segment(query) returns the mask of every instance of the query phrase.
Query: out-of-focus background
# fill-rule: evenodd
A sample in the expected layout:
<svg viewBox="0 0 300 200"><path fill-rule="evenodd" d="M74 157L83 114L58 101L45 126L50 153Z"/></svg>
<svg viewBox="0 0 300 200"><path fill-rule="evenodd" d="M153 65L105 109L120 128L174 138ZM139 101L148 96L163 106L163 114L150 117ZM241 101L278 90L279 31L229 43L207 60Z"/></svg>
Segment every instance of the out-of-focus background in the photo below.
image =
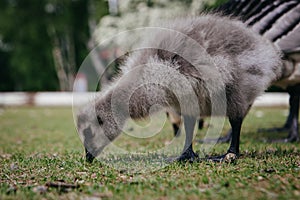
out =
<svg viewBox="0 0 300 200"><path fill-rule="evenodd" d="M0 91L72 91L75 74L86 56L98 43L124 30L128 30L137 27L147 26L160 19L189 14L198 14L202 9L207 9L226 1L227 0L207 0L203 1L191 0L90 0L2 0L0 5ZM114 54L113 50L105 52L99 52L98 55L101 62ZM101 67L105 67L107 63L102 63Z"/></svg>
<svg viewBox="0 0 300 200"><path fill-rule="evenodd" d="M228 1L226 0L38 0L1 0L0 5L0 105L46 105L63 106L72 104L72 98L71 91L81 92L88 91L94 91L100 88L103 83L107 82L113 77L119 66L117 62L110 64L110 60L116 60L125 53L112 45L106 48L95 48L102 42L123 31L130 30L140 27L151 26L160 20L189 15L198 15L204 11L208 11ZM89 78L87 74L77 72L84 60L94 48L94 53L89 55L96 77L102 77L97 88L89 83ZM276 98L275 105L287 105L288 97L283 95L271 98ZM74 86L75 79L77 80Z"/></svg>

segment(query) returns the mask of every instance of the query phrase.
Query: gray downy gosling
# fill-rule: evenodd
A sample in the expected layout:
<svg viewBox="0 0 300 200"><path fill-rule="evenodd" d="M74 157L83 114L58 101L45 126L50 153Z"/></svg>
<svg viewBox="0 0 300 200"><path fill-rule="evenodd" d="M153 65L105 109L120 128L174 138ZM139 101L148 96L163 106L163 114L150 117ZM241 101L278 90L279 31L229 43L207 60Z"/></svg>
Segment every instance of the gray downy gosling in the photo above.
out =
<svg viewBox="0 0 300 200"><path fill-rule="evenodd" d="M155 33L145 36L141 45L148 47L132 52L125 61L118 76L110 86L101 92L94 102L87 105L80 110L77 116L77 128L86 150L86 160L91 163L108 144L112 142L122 131L123 126L129 118L138 119L146 117L165 108L172 108L183 116L186 135L184 148L181 155L177 157L177 161L195 161L199 156L194 152L192 143L194 127L196 120L199 116L208 116L212 114L224 115L228 117L232 130L232 139L228 151L223 155L209 158L214 161L229 161L237 159L240 153L239 149L241 126L245 117L256 97L262 94L270 85L283 76L283 70L280 51L269 41L251 30L239 21L229 17L207 14L200 16L175 19L165 23Z"/></svg>

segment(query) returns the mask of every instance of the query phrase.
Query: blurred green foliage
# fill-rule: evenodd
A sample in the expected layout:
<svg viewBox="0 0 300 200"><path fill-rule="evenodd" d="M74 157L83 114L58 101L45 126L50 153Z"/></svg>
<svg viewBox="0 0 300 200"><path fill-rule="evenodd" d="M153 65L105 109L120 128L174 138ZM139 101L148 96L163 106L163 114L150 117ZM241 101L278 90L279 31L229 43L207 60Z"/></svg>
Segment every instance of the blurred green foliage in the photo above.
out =
<svg viewBox="0 0 300 200"><path fill-rule="evenodd" d="M32 91L47 90L53 91L62 89L58 74L57 65L57 57L52 55L59 42L61 49L61 54L67 58L68 63L78 69L83 60L87 56L88 50L88 42L91 37L91 18L94 22L98 23L101 17L108 14L108 0L9 0L0 0L0 91ZM199 6L198 0L186 0L182 1L176 0L166 0L162 1L154 0L127 0L125 12L133 12L141 2L145 2L148 8L160 7L168 9L169 5L172 3L180 2L179 7L184 6L183 10L190 8ZM202 0L201 9L210 9L228 0ZM71 44L72 52L67 48L71 45L65 45L66 41ZM124 0L118 4L124 4ZM122 5L119 10L123 10ZM71 73L75 73L71 69Z"/></svg>
<svg viewBox="0 0 300 200"><path fill-rule="evenodd" d="M18 91L59 90L59 84L53 61L53 43L52 30L55 29L57 36L69 34L71 42L74 47L76 68L78 68L88 52L86 44L90 36L88 22L90 15L88 7L92 0L0 0L0 91ZM108 13L107 2L103 0L99 1L94 2L95 3L98 14L91 17L100 17Z"/></svg>
<svg viewBox="0 0 300 200"><path fill-rule="evenodd" d="M214 1L206 1L204 5L204 9L207 10L211 10L219 6L220 6L230 0L216 0Z"/></svg>

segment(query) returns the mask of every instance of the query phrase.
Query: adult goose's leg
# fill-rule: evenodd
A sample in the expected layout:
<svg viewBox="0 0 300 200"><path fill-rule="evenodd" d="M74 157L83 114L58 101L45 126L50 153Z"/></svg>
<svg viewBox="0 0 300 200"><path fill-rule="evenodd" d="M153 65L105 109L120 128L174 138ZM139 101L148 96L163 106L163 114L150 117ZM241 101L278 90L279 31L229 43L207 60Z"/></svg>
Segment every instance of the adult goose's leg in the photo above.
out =
<svg viewBox="0 0 300 200"><path fill-rule="evenodd" d="M295 142L299 141L299 129L298 125L299 111L299 103L300 97L299 99L299 94L291 94L290 99L290 114L289 118L291 118L289 124L290 122L289 132L287 138L276 140L272 140L272 142L282 142L286 143L291 142Z"/></svg>
<svg viewBox="0 0 300 200"><path fill-rule="evenodd" d="M289 103L289 114L285 123L282 127L268 128L269 129L264 128L258 129L258 132L263 132L276 133L281 132L288 131L290 130L292 126L293 116L293 111L297 103L298 104L300 103L298 102L293 101L294 97L294 95L292 94L290 94Z"/></svg>
<svg viewBox="0 0 300 200"><path fill-rule="evenodd" d="M299 141L299 130L298 126L299 112L300 89L300 85L297 85L293 86L287 88L289 95L290 93L289 104L290 108L289 109L289 114L284 126L279 128L264 129L260 129L259 132L281 132L286 131L288 132L288 136L284 139L270 140L272 142L282 142L286 143L291 142L295 142Z"/></svg>

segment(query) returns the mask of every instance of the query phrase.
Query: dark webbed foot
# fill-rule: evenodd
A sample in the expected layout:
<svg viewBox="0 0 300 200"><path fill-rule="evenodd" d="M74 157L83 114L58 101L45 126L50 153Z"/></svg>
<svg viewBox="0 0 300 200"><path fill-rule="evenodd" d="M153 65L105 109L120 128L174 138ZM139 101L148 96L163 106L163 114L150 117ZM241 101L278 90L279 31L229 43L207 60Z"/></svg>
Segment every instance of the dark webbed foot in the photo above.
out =
<svg viewBox="0 0 300 200"><path fill-rule="evenodd" d="M197 153L193 152L195 151L188 149L178 157L170 157L165 160L170 163L177 162L189 162L191 163L196 161L200 161L200 159Z"/></svg>
<svg viewBox="0 0 300 200"><path fill-rule="evenodd" d="M183 162L193 162L199 159L198 153L197 155L193 150L188 149L183 153L182 154L182 155L176 159L176 161Z"/></svg>
<svg viewBox="0 0 300 200"><path fill-rule="evenodd" d="M274 133L287 132L291 129L287 127L277 127L275 128L262 128L258 129L258 132L263 133L263 132L268 133Z"/></svg>
<svg viewBox="0 0 300 200"><path fill-rule="evenodd" d="M295 127L290 128L282 127L283 128L278 128L264 129L260 129L257 131L262 132L276 133L283 132L289 132L289 133L288 137L281 139L273 139L267 140L267 142L272 143L289 143L296 142L300 141L300 140L298 132L298 127L294 128Z"/></svg>
<svg viewBox="0 0 300 200"><path fill-rule="evenodd" d="M300 141L299 136L294 136L296 137L289 137L281 139L271 140L268 142L275 143L286 143L299 142Z"/></svg>
<svg viewBox="0 0 300 200"><path fill-rule="evenodd" d="M212 157L207 158L208 161L219 162L225 162L230 163L234 162L238 159L238 155L234 153L227 153L225 154L220 156Z"/></svg>

